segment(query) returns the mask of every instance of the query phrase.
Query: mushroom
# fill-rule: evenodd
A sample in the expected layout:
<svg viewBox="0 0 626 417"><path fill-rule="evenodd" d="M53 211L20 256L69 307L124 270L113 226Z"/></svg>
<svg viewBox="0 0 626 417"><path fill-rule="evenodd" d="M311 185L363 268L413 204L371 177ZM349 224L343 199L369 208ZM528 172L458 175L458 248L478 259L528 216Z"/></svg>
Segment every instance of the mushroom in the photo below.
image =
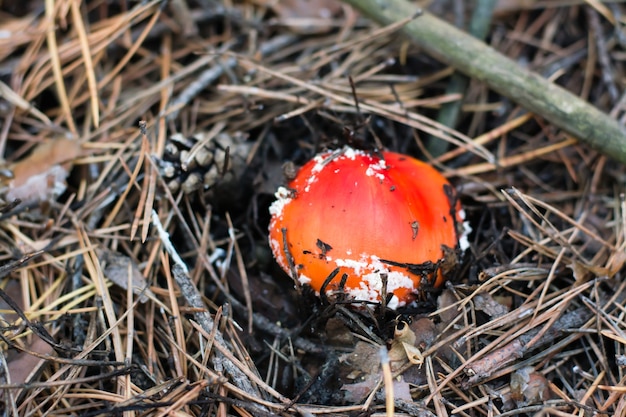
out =
<svg viewBox="0 0 626 417"><path fill-rule="evenodd" d="M464 220L465 215L449 182L434 167L405 155L387 151L377 153L345 147L334 151L323 152L304 165L286 187L280 187L276 193L277 200L270 206L269 242L277 263L300 284L310 286L321 297L336 297L343 293L348 300L380 303L382 296L392 295L386 306L393 309L404 306L415 300L422 286L429 285L436 287L444 283L444 274L455 261L456 249L464 250L469 246L467 235L471 230Z"/></svg>

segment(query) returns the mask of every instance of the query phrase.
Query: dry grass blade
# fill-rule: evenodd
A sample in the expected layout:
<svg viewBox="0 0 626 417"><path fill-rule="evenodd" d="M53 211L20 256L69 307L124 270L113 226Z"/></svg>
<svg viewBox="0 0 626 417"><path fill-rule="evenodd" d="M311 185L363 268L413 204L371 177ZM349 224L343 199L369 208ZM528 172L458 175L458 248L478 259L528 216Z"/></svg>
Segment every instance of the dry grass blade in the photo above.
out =
<svg viewBox="0 0 626 417"><path fill-rule="evenodd" d="M41 121L46 124L51 125L52 123L48 117L30 104L8 86L4 83L0 81L0 97L2 97L10 103L15 106L23 110L26 110L30 112Z"/></svg>
<svg viewBox="0 0 626 417"><path fill-rule="evenodd" d="M45 9L48 27L47 34L47 41L50 52L51 65L54 75L55 83L57 91L65 117L66 122L70 131L76 135L77 131L66 90L65 82L63 77L57 42L54 28L55 28L54 22L56 17L55 4L52 0L46 0Z"/></svg>
<svg viewBox="0 0 626 417"><path fill-rule="evenodd" d="M81 51L83 58L90 96L92 118L94 126L97 128L100 123L99 98L96 82L96 78L89 48L86 31L83 22L80 9L80 3L78 0L74 0L71 5L72 18L77 30L80 43Z"/></svg>

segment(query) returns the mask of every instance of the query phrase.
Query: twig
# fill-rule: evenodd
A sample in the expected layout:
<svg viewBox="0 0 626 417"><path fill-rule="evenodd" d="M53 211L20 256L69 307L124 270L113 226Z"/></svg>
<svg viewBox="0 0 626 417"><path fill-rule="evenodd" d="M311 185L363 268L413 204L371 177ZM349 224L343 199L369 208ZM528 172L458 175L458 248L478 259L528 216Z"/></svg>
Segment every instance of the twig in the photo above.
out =
<svg viewBox="0 0 626 417"><path fill-rule="evenodd" d="M592 31L592 35L595 39L598 53L598 59L601 69L602 79L613 104L618 100L620 95L615 82L613 71L611 67L608 49L606 40L604 39L603 32L600 22L599 16L597 11L590 7L586 7L588 21Z"/></svg>
<svg viewBox="0 0 626 417"><path fill-rule="evenodd" d="M50 58L58 96L69 130L76 135L77 131L68 99L62 72L62 65L60 60L55 31L55 26L54 22L55 18L54 11L55 13L54 1L50 0L46 0L45 5L45 11L49 26L47 30L47 42L50 53Z"/></svg>
<svg viewBox="0 0 626 417"><path fill-rule="evenodd" d="M170 106L171 112L167 116L167 121L176 119L181 109L185 106L204 89L224 74L225 71L234 68L237 64L237 59L234 57L230 57L223 61L218 60L216 65L206 70L199 75L197 79L188 85L172 102ZM258 52L262 57L285 47L295 41L297 37L293 35L283 35L272 38L267 42L261 45Z"/></svg>
<svg viewBox="0 0 626 417"><path fill-rule="evenodd" d="M47 125L53 125L53 122L43 113L17 93L7 85L0 80L0 96L6 100L14 106L26 111L30 113L37 118Z"/></svg>
<svg viewBox="0 0 626 417"><path fill-rule="evenodd" d="M470 377L466 384L468 386L473 385L489 377L491 373L500 369L515 360L524 356L529 350L533 350L552 342L562 334L565 330L579 328L594 315L586 308L580 308L564 315L555 321L553 326L546 331L537 341L530 346L527 346L542 329L534 329L522 335L518 338L467 366L465 371Z"/></svg>
<svg viewBox="0 0 626 417"><path fill-rule="evenodd" d="M0 400L4 403L6 408L5 415L17 417L19 415L17 411L16 397L15 393L11 390L4 390L0 395ZM9 386L11 382L10 375L6 358L3 352L0 352L0 384L2 385Z"/></svg>
<svg viewBox="0 0 626 417"><path fill-rule="evenodd" d="M87 34L84 22L81 13L79 0L73 0L71 6L72 19L77 32L85 69L85 74L90 95L91 115L94 126L97 128L100 123L99 100L99 96L98 92L95 72Z"/></svg>
<svg viewBox="0 0 626 417"><path fill-rule="evenodd" d="M395 413L394 392L393 384L393 380L386 346L381 346L379 350L379 354L382 368L383 378L385 386L386 412L386 417L393 417Z"/></svg>
<svg viewBox="0 0 626 417"><path fill-rule="evenodd" d="M188 305L196 310L195 317L203 330L209 334L214 334L217 342L224 346L228 346L221 332L215 327L215 323L210 315L206 310L206 306L202 300L201 295L189 277L188 269L169 239L169 235L164 229L157 214L154 210L152 213L152 223L157 230L160 239L165 249L173 260L172 273ZM236 386L245 392L258 398L263 398L258 390L244 373L231 361L218 351L214 351L212 358L212 362L217 369L220 365L230 375L235 386Z"/></svg>
<svg viewBox="0 0 626 417"><path fill-rule="evenodd" d="M412 41L426 52L464 73L481 81L497 92L513 100L601 152L621 162L626 164L626 131L615 121L599 110L568 91L527 70L480 41L425 11L417 19L406 24L402 30ZM366 15L381 24L386 25L416 14L417 8L405 0L390 0L383 2L376 0L343 0L359 9Z"/></svg>

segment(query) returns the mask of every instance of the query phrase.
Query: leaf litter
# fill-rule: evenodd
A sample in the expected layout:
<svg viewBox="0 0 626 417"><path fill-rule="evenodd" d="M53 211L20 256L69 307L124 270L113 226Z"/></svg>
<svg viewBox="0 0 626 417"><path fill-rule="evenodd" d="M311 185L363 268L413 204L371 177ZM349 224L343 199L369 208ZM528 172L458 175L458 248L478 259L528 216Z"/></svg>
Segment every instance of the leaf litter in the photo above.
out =
<svg viewBox="0 0 626 417"><path fill-rule="evenodd" d="M624 167L580 143L480 84L470 81L457 127L445 127L435 121L439 107L460 97L444 92L452 70L421 53L396 32L401 23L380 28L339 2L188 2L177 0L167 3L46 2L30 1L0 6L0 43L0 147L7 162L2 166L1 287L10 303L2 305L2 395L10 415L346 415L529 415L540 412L557 416L625 414L625 382L624 265L626 249ZM274 263L267 245L268 208L286 162L298 167L319 150L353 141L374 143L429 159L456 185L472 224L471 249L444 290L425 294L415 309L398 312L356 309L320 301L305 290L298 293ZM614 89L621 93L623 5L591 2L544 2L500 1L489 37L490 45L537 71L557 71L556 81L621 121L624 109ZM428 135L451 144L443 154L430 159ZM424 2L447 19L459 18L444 1ZM360 105L357 113L350 78Z"/></svg>

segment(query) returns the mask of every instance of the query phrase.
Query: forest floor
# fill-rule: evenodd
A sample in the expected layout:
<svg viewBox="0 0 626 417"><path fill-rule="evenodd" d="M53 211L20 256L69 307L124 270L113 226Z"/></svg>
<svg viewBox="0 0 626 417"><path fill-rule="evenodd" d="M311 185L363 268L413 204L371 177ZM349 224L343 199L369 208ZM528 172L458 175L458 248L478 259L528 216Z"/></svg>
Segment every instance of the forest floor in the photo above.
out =
<svg viewBox="0 0 626 417"><path fill-rule="evenodd" d="M571 134L546 115L529 112L528 103L494 91L488 83L464 77L403 35L403 26L420 15L382 27L339 0L242 1L182 0L133 2L0 0L0 154L5 158L1 167L0 278L0 402L5 416L497 416L626 416L626 212L624 159ZM296 289L291 278L276 265L268 241L269 207L287 169L301 166L318 152L347 145L380 146L430 162L455 186L472 228L469 247L442 288L424 291L414 305L403 309L355 308ZM588 102L621 124L625 115L626 5L593 1L477 1L436 0L417 3L436 18L466 28L479 11L493 17L482 23L487 44L513 61Z"/></svg>

